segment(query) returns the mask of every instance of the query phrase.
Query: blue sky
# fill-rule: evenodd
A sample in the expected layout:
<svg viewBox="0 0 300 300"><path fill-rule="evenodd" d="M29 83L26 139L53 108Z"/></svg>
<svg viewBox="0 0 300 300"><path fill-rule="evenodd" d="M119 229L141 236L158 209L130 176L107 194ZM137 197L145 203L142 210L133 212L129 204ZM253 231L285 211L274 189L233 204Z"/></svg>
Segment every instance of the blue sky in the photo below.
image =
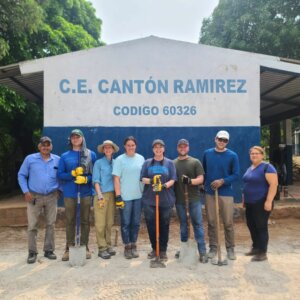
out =
<svg viewBox="0 0 300 300"><path fill-rule="evenodd" d="M111 44L144 37L152 35L171 39L198 43L202 22L203 18L207 18L212 14L213 10L218 4L219 0L90 0L97 12L97 16L103 20L101 39L107 44Z"/></svg>

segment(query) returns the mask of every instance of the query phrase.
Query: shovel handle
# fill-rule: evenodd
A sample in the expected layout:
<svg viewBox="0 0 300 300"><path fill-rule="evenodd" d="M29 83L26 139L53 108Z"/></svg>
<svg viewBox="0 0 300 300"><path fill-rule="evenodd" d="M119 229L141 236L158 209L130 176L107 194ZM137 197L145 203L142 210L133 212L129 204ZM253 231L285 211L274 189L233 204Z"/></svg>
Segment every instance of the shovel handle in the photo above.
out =
<svg viewBox="0 0 300 300"><path fill-rule="evenodd" d="M156 192L156 257L159 257L160 253L158 252L160 252L159 241L160 232L159 225L159 194L160 193Z"/></svg>
<svg viewBox="0 0 300 300"><path fill-rule="evenodd" d="M216 188L215 193L215 203L216 221L216 226L217 242L217 246L218 262L220 262L222 261L221 254L220 234L220 227L219 210L218 188L217 190Z"/></svg>
<svg viewBox="0 0 300 300"><path fill-rule="evenodd" d="M187 222L187 226L188 238L189 240L191 238L190 233L191 235L190 225L191 221L190 223L189 205L188 191L188 187L187 184L184 184L184 191L185 207Z"/></svg>

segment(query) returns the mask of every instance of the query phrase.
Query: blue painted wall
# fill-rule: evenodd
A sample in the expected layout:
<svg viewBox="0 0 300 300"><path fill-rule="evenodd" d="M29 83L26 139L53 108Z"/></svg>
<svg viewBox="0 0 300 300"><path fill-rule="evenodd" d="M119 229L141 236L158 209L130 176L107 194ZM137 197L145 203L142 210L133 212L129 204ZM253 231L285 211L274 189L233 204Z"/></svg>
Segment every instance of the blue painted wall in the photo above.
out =
<svg viewBox="0 0 300 300"><path fill-rule="evenodd" d="M137 152L141 154L146 158L153 157L151 144L154 139L159 138L163 139L166 144L166 156L172 159L177 157L177 152L176 147L178 139L183 138L187 138L190 143L190 155L202 160L203 152L209 148L214 147L214 138L218 130L227 130L230 134L230 140L228 147L237 153L239 157L241 169L241 178L250 163L248 152L250 147L254 145L259 145L260 139L260 127L249 127L157 127L79 127L84 133L87 143L88 148L96 152L98 157L102 157L97 151L97 146L107 139L112 140L121 147L118 155L123 153L123 141L127 136L132 135L137 139ZM53 142L53 153L60 155L64 152L68 150L68 138L71 131L75 127L44 127L44 134L52 138ZM241 202L241 180L234 185L235 197L236 202Z"/></svg>

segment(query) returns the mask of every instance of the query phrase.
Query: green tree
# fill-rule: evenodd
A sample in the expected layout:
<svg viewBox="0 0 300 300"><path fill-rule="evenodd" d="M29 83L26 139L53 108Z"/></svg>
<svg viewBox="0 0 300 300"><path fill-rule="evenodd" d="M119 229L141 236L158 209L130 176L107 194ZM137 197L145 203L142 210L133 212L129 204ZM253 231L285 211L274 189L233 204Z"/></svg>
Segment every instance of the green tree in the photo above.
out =
<svg viewBox="0 0 300 300"><path fill-rule="evenodd" d="M21 41L28 38L31 34L37 31L42 22L43 15L43 11L36 1L32 0L1 0L0 5L0 61L3 66L3 58L11 55L11 43L13 40L17 40ZM22 50L24 51L24 47Z"/></svg>
<svg viewBox="0 0 300 300"><path fill-rule="evenodd" d="M219 4L215 9L211 17L204 20L201 28L200 43L221 47L260 53L294 59L300 59L300 4L299 0L220 0Z"/></svg>
<svg viewBox="0 0 300 300"><path fill-rule="evenodd" d="M96 17L95 10L87 0L0 0L0 65L6 65L26 60L56 55L103 45L100 40L101 26L101 20ZM15 184L16 170L24 156L35 151L36 144L41 133L42 125L42 103L36 103L30 102L4 87L0 87L0 192L9 190Z"/></svg>

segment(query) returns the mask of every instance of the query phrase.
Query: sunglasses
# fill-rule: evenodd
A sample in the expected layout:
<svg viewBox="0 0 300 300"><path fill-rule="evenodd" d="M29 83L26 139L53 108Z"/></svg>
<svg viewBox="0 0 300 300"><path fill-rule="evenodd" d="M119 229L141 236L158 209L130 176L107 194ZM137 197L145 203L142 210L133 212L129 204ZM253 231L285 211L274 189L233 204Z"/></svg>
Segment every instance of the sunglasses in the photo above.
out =
<svg viewBox="0 0 300 300"><path fill-rule="evenodd" d="M222 138L217 138L219 142L228 143L228 139Z"/></svg>

